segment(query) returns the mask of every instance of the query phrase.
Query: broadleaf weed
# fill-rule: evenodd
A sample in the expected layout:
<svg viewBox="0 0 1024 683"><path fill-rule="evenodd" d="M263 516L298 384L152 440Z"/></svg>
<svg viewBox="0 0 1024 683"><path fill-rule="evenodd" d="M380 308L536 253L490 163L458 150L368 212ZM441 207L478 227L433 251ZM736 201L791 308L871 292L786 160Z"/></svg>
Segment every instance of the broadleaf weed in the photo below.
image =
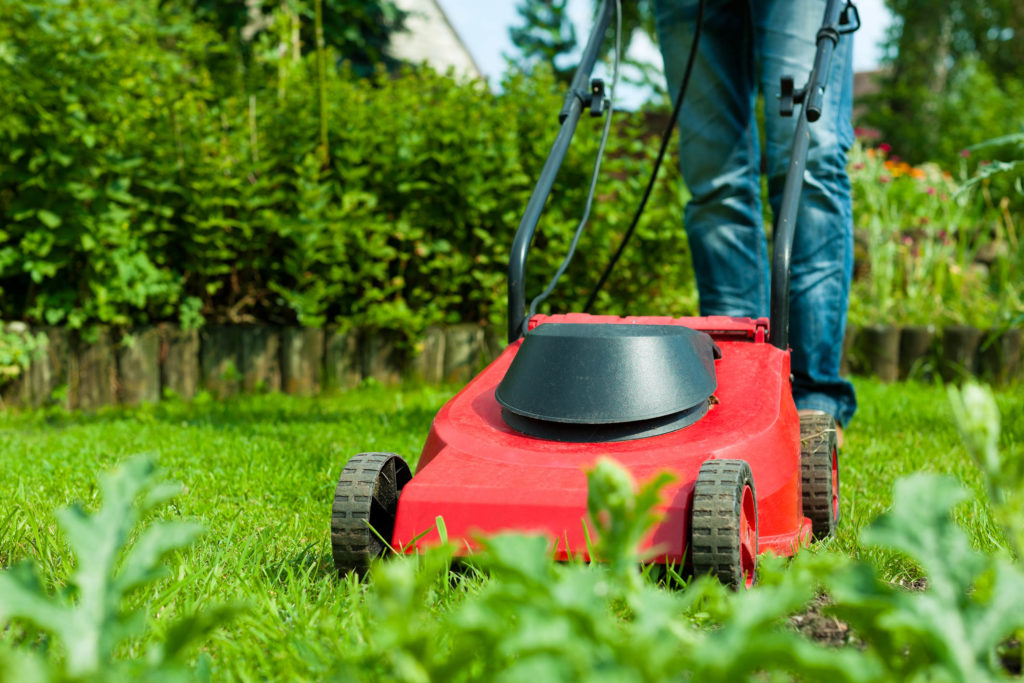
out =
<svg viewBox="0 0 1024 683"><path fill-rule="evenodd" d="M147 513L176 494L179 487L156 481L154 462L141 455L100 476L103 505L91 514L78 505L57 512L58 520L66 535L76 562L66 587L51 595L40 582L34 565L25 561L0 574L0 626L15 620L28 623L56 637L63 645L64 657L58 661L40 661L30 652L8 652L0 660L0 672L16 677L35 672L48 672L52 677L85 680L123 677L128 674L160 678L189 676L180 658L186 647L228 620L237 610L232 607L222 607L187 617L171 626L166 642L152 647L147 658L148 670L136 662L119 661L116 653L125 641L142 635L146 625L146 613L126 608L126 599L139 588L167 576L163 561L172 552L190 546L203 530L197 523L177 521L154 521L145 526L133 541L131 537Z"/></svg>

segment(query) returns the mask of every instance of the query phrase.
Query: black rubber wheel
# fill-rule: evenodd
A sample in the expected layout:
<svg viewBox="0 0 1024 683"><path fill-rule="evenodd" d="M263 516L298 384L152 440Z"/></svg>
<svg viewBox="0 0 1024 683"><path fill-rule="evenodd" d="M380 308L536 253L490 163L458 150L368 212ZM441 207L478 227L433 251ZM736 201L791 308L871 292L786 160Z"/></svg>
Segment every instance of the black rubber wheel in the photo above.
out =
<svg viewBox="0 0 1024 683"><path fill-rule="evenodd" d="M691 529L692 536L691 553L694 575L713 574L724 584L735 588L752 586L756 580L756 571L758 548L757 506L753 479L749 465L743 460L708 460L701 466L694 490Z"/></svg>
<svg viewBox="0 0 1024 683"><path fill-rule="evenodd" d="M840 518L839 475L836 426L832 417L825 413L809 413L800 416L802 497L804 515L811 521L813 538L819 540L834 535Z"/></svg>
<svg viewBox="0 0 1024 683"><path fill-rule="evenodd" d="M341 576L353 570L362 575L372 560L385 554L392 537L400 492L412 475L406 462L395 453L358 453L347 462L339 478L332 507L331 524L331 541L334 563Z"/></svg>

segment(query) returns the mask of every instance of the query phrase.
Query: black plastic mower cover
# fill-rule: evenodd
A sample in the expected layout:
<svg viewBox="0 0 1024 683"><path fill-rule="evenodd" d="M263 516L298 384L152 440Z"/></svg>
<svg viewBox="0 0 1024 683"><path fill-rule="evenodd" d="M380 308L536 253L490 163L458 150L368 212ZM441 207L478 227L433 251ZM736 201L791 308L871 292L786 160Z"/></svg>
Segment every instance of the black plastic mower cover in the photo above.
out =
<svg viewBox="0 0 1024 683"><path fill-rule="evenodd" d="M706 333L679 326L545 323L529 332L495 393L498 403L505 408L506 421L519 431L528 431L534 421L572 425L610 425L645 422L673 416L673 430L698 420L706 411L707 400L717 388L713 359L720 357L720 349Z"/></svg>

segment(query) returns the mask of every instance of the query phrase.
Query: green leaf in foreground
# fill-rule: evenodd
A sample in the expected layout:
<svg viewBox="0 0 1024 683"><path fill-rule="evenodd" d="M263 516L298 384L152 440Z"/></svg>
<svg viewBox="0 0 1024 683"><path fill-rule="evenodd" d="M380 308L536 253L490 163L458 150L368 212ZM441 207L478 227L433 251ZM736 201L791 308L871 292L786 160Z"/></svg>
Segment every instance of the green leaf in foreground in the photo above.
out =
<svg viewBox="0 0 1024 683"><path fill-rule="evenodd" d="M1001 419L995 399L989 389L968 381L961 389L950 385L948 392L957 427L969 452L980 470L996 517L1002 526L1011 550L1019 564L1024 562L1022 551L1024 547L1024 455L1021 451L1021 443L1013 444L1005 451L1000 451L999 442Z"/></svg>
<svg viewBox="0 0 1024 683"><path fill-rule="evenodd" d="M0 575L0 627L18 618L54 635L62 642L65 651L64 674L75 679L111 673L116 667L114 650L126 639L142 635L146 616L142 611L126 609L124 602L132 591L167 575L162 561L168 554L191 544L203 530L197 523L160 520L147 525L132 544L128 541L143 515L178 492L179 487L155 482L155 465L148 457L135 457L100 477L103 506L91 514L76 505L58 512L58 520L66 534L77 564L68 581L68 587L55 595L48 594L39 581L34 567L26 561ZM167 643L151 652L150 663L158 667L181 654L185 646L229 618L232 610L222 609L184 619L171 627ZM25 659L20 655L7 657L6 664L13 666Z"/></svg>
<svg viewBox="0 0 1024 683"><path fill-rule="evenodd" d="M1005 558L984 554L972 548L964 531L953 522L952 508L968 496L960 484L950 478L928 474L917 474L897 481L893 506L862 533L863 542L901 551L919 563L926 573L927 587L922 591L905 591L880 581L867 566L855 566L828 581L836 603L832 612L849 623L881 658L888 671L902 679L985 681L1000 678L1003 672L997 660L997 648L1024 624L1024 574Z"/></svg>
<svg viewBox="0 0 1024 683"><path fill-rule="evenodd" d="M361 641L365 647L340 670L341 677L364 680L453 681L578 681L740 680L761 677L766 672L802 672L817 679L840 681L878 681L879 664L855 649L837 651L821 648L787 627L787 618L814 597L823 577L847 560L831 555L802 557L787 570L782 559L771 563L770 580L761 588L739 595L706 578L692 583L683 591L670 591L644 579L638 544L655 519L660 490L670 478L663 476L639 487L617 463L602 461L588 473L588 507L599 563L553 562L550 538L506 534L480 540L481 551L469 559L471 575L454 578L447 570L452 548L440 547L413 558L399 558L373 567L367 593L368 618Z"/></svg>

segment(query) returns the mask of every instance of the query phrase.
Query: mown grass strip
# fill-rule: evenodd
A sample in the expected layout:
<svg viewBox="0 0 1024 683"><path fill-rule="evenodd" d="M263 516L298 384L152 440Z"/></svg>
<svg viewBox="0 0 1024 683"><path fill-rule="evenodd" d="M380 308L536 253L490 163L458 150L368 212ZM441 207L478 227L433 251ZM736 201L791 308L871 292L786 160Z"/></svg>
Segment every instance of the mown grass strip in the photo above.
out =
<svg viewBox="0 0 1024 683"><path fill-rule="evenodd" d="M6 492L0 515L5 524L0 539L0 565L8 566L25 557L38 562L47 585L59 584L71 570L67 541L56 532L53 511L78 499L92 510L97 504L96 474L133 453L151 452L170 477L183 483L185 491L161 515L199 520L208 530L197 544L171 558L171 575L132 599L148 607L152 637L160 639L175 619L208 604L245 604L246 611L210 638L206 647L219 674L231 679L318 677L334 669L341 652L365 647L367 614L364 585L334 576L327 533L330 500L337 475L349 456L360 451L395 451L414 463L434 414L453 391L424 388L395 391L360 389L334 398L307 399L274 395L238 398L227 401L170 402L134 409L111 409L88 415L47 410L0 417L0 489ZM920 569L894 552L862 548L856 532L890 505L893 481L915 470L952 474L980 495L981 481L957 434L943 387L914 384L884 385L871 381L858 381L861 410L848 432L842 463L843 523L839 535L826 547L870 560L887 579L918 578ZM986 504L973 500L957 507L957 518L976 547L991 552L1002 546L1002 537ZM998 395L1003 416L1003 447L1017 449L1024 440L1024 399L1009 389ZM428 613L442 613L466 591L478 591L482 578L472 575L447 592L437 592L421 608ZM12 631L0 640L20 637ZM146 642L131 648L142 653Z"/></svg>

